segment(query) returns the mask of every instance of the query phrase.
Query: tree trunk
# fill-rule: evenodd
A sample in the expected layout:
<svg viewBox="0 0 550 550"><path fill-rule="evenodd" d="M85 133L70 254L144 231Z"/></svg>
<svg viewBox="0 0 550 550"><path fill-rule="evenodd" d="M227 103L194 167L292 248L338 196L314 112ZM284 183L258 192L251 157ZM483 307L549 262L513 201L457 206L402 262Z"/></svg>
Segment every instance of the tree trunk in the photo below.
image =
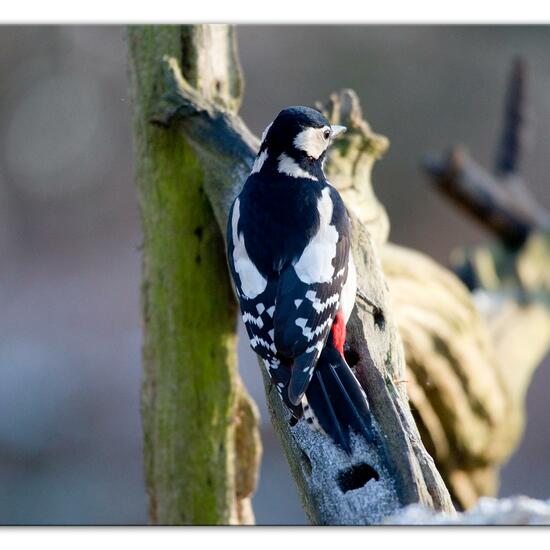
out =
<svg viewBox="0 0 550 550"><path fill-rule="evenodd" d="M205 96L223 108L236 110L240 101L240 73L236 65L234 36L231 29L215 25L189 27L171 26L129 27L128 38L134 129L136 180L143 227L143 281L142 285L143 351L142 413L146 478L151 522L162 524L212 524L249 523L253 521L250 498L255 487L260 451L256 407L245 392L237 373L236 352L236 304L227 275L224 243L204 189L208 183L199 159L178 132L151 124L150 117L160 90L160 61L165 53L181 59L187 75Z"/></svg>

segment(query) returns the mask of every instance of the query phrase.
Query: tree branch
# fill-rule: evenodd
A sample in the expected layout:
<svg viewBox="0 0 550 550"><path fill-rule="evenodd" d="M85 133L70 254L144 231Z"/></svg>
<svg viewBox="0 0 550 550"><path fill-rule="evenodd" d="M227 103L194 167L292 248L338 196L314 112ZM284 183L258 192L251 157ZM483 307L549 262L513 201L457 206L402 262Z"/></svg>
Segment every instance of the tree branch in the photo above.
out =
<svg viewBox="0 0 550 550"><path fill-rule="evenodd" d="M450 199L488 228L493 231L500 240L512 248L521 246L531 231L550 228L550 212L535 199L519 175L522 154L525 147L526 123L526 67L524 61L518 60L513 65L508 88L508 95L504 115L503 130L497 153L496 168L496 175L491 174L478 165L469 155L463 147L455 147L447 154L429 154L423 162L424 168L431 177L433 184Z"/></svg>

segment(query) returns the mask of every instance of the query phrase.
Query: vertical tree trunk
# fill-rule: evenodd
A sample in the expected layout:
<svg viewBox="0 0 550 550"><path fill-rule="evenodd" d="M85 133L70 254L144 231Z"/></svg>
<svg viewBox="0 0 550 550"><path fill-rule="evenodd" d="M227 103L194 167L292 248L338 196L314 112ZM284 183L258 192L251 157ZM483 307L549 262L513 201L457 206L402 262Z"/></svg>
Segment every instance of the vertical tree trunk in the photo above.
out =
<svg viewBox="0 0 550 550"><path fill-rule="evenodd" d="M142 285L143 353L142 413L146 478L151 522L163 524L211 524L248 523L253 521L250 498L255 486L260 449L255 406L245 392L236 372L236 305L227 275L223 240L204 189L205 174L198 159L178 132L151 124L150 119L159 93L161 60L165 54L180 58L187 76L208 97L229 110L236 110L240 101L240 71L235 69L235 47L233 29L220 25L190 27L172 26L129 27L128 39L133 111L136 177L143 227L143 281Z"/></svg>

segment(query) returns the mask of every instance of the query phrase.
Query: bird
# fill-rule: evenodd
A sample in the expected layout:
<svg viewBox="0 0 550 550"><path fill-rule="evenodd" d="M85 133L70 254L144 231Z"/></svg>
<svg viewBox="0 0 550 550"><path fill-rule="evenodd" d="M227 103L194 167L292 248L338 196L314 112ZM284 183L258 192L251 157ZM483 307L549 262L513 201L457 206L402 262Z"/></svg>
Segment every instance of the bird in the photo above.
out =
<svg viewBox="0 0 550 550"><path fill-rule="evenodd" d="M243 320L252 348L260 358L295 423L303 417L310 428L328 436L347 453L351 454L351 431L369 439L372 428L369 407L365 393L345 359L346 325L355 303L356 291L356 271L350 248L350 220L341 196L325 177L323 166L328 148L336 137L346 130L344 126L332 125L320 111L306 106L294 106L283 109L263 132L260 147L249 175L230 209L226 234L228 264Z"/></svg>

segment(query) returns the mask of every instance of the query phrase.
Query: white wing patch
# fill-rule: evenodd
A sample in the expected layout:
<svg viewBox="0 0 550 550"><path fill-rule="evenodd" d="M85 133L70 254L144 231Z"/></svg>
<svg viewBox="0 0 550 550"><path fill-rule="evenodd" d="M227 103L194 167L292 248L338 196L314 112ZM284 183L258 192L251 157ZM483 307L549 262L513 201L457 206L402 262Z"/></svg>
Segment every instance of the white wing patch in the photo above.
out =
<svg viewBox="0 0 550 550"><path fill-rule="evenodd" d="M316 291L310 290L306 293L306 299L312 302L312 306L316 311L318 313L322 313L325 309L331 305L337 304L341 295L337 292L330 296L323 302L318 298ZM338 278L344 272L341 270L335 275L334 279Z"/></svg>
<svg viewBox="0 0 550 550"><path fill-rule="evenodd" d="M240 200L236 199L233 207L232 226L232 234L234 246L233 253L233 258L235 270L238 274L241 282L241 291L248 299L253 299L264 291L267 285L267 280L263 277L249 257L246 248L243 236L238 234L237 230L240 213Z"/></svg>
<svg viewBox="0 0 550 550"><path fill-rule="evenodd" d="M247 312L245 312L242 316L243 322L256 325L258 328L262 328L264 323L260 316L256 317Z"/></svg>
<svg viewBox="0 0 550 550"><path fill-rule="evenodd" d="M298 133L293 142L296 148L305 152L309 156L318 159L327 148L330 142L327 138L326 140L324 136L325 131L330 130L330 126L325 126L321 128L307 128Z"/></svg>
<svg viewBox="0 0 550 550"><path fill-rule="evenodd" d="M330 282L334 275L334 268L332 262L336 255L337 245L339 236L335 226L330 224L333 210L333 203L331 198L329 188L324 188L317 205L320 217L320 222L317 234L313 237L304 250L299 260L294 266L294 268L299 279L306 284Z"/></svg>
<svg viewBox="0 0 550 550"><path fill-rule="evenodd" d="M277 169L279 173L282 173L295 178L307 178L312 180L317 181L317 178L308 172L304 170L290 157L283 153L278 157L279 162Z"/></svg>
<svg viewBox="0 0 550 550"><path fill-rule="evenodd" d="M325 302L321 302L317 297L312 303L313 308L315 309L317 313L321 313L328 307L333 304L337 304L340 298L340 293L336 293L331 296L327 298Z"/></svg>
<svg viewBox="0 0 550 550"><path fill-rule="evenodd" d="M308 290L306 293L305 298L313 302L316 298L316 291L312 290Z"/></svg>
<svg viewBox="0 0 550 550"><path fill-rule="evenodd" d="M306 349L306 353L311 353L316 350L320 354L322 351L324 344L324 342L323 341L319 341L313 346L311 346ZM310 369L314 367L315 365L313 364L310 368Z"/></svg>
<svg viewBox="0 0 550 550"><path fill-rule="evenodd" d="M277 353L277 351L273 343L270 343L258 336L254 336L251 340L250 338L250 344L251 346L255 351L258 346L261 346L275 354Z"/></svg>
<svg viewBox="0 0 550 550"><path fill-rule="evenodd" d="M299 318L295 320L295 324L302 329L302 333L304 337L306 337L309 342L315 337L321 334L325 329L328 325L332 324L333 320L330 316L322 323L318 325L313 329L307 326L307 319L303 318ZM321 350L324 342L320 342Z"/></svg>

